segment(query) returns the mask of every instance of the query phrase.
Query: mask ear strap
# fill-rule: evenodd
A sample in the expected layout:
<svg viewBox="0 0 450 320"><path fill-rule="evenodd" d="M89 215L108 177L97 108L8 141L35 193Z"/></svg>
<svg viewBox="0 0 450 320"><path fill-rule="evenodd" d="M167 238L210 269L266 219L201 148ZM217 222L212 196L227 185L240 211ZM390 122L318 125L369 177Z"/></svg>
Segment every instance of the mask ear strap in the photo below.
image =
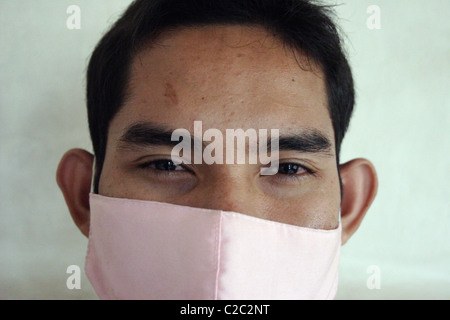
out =
<svg viewBox="0 0 450 320"><path fill-rule="evenodd" d="M95 193L95 185L96 169L96 157L94 156L92 171L91 184L90 192L93 193Z"/></svg>

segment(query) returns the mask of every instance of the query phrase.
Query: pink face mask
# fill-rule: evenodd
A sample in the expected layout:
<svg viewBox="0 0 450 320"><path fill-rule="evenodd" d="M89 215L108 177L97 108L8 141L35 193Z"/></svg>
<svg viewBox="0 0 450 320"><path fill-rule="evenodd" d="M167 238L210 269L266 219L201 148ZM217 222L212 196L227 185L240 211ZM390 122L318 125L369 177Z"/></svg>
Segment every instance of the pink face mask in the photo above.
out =
<svg viewBox="0 0 450 320"><path fill-rule="evenodd" d="M158 202L112 198L90 194L91 217L89 242L85 268L88 277L99 297L103 299L232 300L322 299L334 299L337 290L339 257L341 242L341 226L334 230L316 230L269 221L238 213L189 207Z"/></svg>

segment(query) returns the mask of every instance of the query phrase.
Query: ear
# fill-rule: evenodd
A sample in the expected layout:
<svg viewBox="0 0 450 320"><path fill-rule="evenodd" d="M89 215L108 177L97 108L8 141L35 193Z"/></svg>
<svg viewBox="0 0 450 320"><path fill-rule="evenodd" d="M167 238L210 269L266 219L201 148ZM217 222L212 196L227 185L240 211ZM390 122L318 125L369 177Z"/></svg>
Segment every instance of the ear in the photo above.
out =
<svg viewBox="0 0 450 320"><path fill-rule="evenodd" d="M340 170L343 192L343 197L341 203L342 244L345 244L356 231L359 227L365 215L373 201L376 195L378 187L378 181L375 169L371 162L365 159L356 159L340 166Z"/></svg>
<svg viewBox="0 0 450 320"><path fill-rule="evenodd" d="M67 205L73 220L83 234L88 237L89 233L90 217L89 195L91 186L92 170L94 156L85 150L77 149L73 149L66 153L61 160L57 170L57 183L63 194Z"/></svg>

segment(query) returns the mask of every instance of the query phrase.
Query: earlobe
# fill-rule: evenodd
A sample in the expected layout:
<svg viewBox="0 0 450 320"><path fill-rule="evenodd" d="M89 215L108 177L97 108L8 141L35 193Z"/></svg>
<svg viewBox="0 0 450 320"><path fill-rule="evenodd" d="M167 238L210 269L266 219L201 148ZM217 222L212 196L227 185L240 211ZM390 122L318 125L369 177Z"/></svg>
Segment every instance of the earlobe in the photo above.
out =
<svg viewBox="0 0 450 320"><path fill-rule="evenodd" d="M89 195L91 186L92 168L94 156L85 150L77 149L72 149L65 154L61 160L57 170L57 176L56 174L57 183L63 194L73 220L83 234L88 238L89 232L90 211L89 202Z"/></svg>
<svg viewBox="0 0 450 320"><path fill-rule="evenodd" d="M365 215L373 201L376 195L378 187L378 181L375 169L371 162L365 159L356 159L340 166L340 170L343 192L343 197L341 203L342 244L345 244L348 240L356 231L359 227Z"/></svg>

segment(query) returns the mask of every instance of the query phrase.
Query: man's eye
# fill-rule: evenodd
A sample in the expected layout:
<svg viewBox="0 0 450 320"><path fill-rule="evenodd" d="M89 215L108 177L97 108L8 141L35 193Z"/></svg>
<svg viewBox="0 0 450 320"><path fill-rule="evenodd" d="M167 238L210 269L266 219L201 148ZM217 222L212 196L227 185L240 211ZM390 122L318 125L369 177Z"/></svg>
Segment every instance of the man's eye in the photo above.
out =
<svg viewBox="0 0 450 320"><path fill-rule="evenodd" d="M141 165L141 168L151 168L160 171L187 171L182 165L176 164L173 161L169 160L157 160Z"/></svg>
<svg viewBox="0 0 450 320"><path fill-rule="evenodd" d="M307 172L301 165L293 163L281 163L283 164L279 164L278 174L289 175L295 175Z"/></svg>

